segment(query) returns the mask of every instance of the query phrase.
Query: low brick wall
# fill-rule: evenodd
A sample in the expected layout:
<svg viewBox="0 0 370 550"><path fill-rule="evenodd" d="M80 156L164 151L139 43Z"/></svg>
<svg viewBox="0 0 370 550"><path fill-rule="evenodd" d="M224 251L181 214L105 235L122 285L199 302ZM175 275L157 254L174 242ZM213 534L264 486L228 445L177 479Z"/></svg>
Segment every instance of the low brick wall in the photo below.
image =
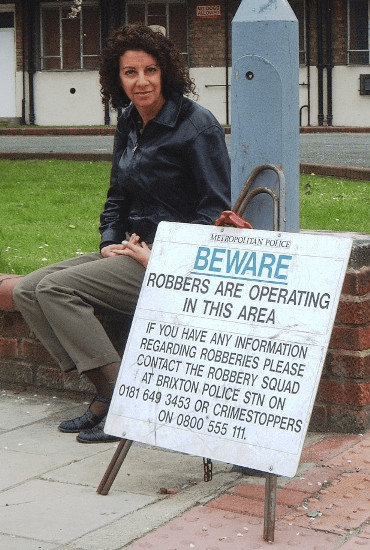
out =
<svg viewBox="0 0 370 550"><path fill-rule="evenodd" d="M370 235L352 234L353 246L327 354L311 420L310 429L320 431L333 431L343 433L361 433L370 428Z"/></svg>
<svg viewBox="0 0 370 550"><path fill-rule="evenodd" d="M51 390L83 393L89 395L95 390L86 377L80 376L75 372L63 373L54 360L30 330L24 320L13 301L12 292L20 277L16 275L0 274L0 387L19 385L20 388L39 387ZM118 352L121 353L130 328L129 320L100 317L100 320L107 329Z"/></svg>
<svg viewBox="0 0 370 550"><path fill-rule="evenodd" d="M353 246L335 322L311 420L310 430L325 432L361 433L370 428L370 235L352 234ZM32 334L12 301L12 291L19 277L12 275L0 275L0 385L16 384L23 388L29 386L35 386L56 390L90 393L93 389L85 377L80 377L75 373L62 373L48 353ZM102 319L103 323L108 325L117 349L121 349L128 330L127 323L111 319Z"/></svg>

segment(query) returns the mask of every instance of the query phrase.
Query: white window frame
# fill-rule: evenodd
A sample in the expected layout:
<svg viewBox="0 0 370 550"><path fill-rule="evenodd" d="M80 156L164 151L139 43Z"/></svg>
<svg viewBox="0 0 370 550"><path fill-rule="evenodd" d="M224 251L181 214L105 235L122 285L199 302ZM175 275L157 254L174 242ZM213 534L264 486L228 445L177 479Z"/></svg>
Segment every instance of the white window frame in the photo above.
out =
<svg viewBox="0 0 370 550"><path fill-rule="evenodd" d="M99 58L99 54L93 55L85 55L83 52L83 10L84 6L90 6L99 7L100 5L98 0L84 0L81 11L77 17L79 18L80 48L80 66L76 69L65 69L63 66L63 53L62 10L71 8L71 0L66 1L41 2L40 7L40 58L41 70L46 71L85 70L88 71L97 69L84 68L84 58L93 57ZM59 56L48 56L44 55L43 48L44 41L43 36L44 25L43 18L43 8L59 8ZM44 61L52 58L56 58L60 60L60 66L57 70L56 68L50 69L45 68ZM101 48L101 33L100 31L100 38L99 51ZM99 22L101 31L101 20Z"/></svg>
<svg viewBox="0 0 370 550"><path fill-rule="evenodd" d="M166 36L168 36L169 30L169 6L175 4L180 4L184 5L186 9L188 8L186 0L127 0L125 4L125 23L128 24L128 5L145 5L145 25L150 25L151 24L148 18L148 5L153 3L158 4L166 4ZM189 52L188 33L188 28L186 33L187 41L187 51L181 53L187 58Z"/></svg>
<svg viewBox="0 0 370 550"><path fill-rule="evenodd" d="M0 4L0 12L4 13L5 12L13 12L15 15L15 4Z"/></svg>

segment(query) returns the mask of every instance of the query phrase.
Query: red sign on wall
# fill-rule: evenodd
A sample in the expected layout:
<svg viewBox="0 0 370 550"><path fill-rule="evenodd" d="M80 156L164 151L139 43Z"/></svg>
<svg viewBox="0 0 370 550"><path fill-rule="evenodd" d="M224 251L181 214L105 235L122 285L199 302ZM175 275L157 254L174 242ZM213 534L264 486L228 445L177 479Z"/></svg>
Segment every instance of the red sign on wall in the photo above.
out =
<svg viewBox="0 0 370 550"><path fill-rule="evenodd" d="M196 16L199 18L213 19L217 19L221 17L221 5L197 5L196 8Z"/></svg>

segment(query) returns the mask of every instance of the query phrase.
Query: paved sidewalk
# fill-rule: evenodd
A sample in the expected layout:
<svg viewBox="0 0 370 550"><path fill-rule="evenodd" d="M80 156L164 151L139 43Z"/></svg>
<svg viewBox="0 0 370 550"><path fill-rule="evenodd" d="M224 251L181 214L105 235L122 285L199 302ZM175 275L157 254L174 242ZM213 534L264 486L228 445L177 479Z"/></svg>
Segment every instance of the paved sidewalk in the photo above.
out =
<svg viewBox="0 0 370 550"><path fill-rule="evenodd" d="M362 435L308 434L297 475L293 479L278 478L275 540L273 544L263 541L264 478L259 476L245 476L233 470L230 464L214 463L214 479L208 483L203 482L203 459L134 443L108 495L97 495L96 489L113 454L116 443L85 445L77 443L73 434L62 434L56 429L59 421L86 409L86 404L64 395L0 390L0 550L119 550L125 548L163 550L233 550L273 548L286 550L292 546L308 550L353 550L370 548L370 432Z"/></svg>
<svg viewBox="0 0 370 550"><path fill-rule="evenodd" d="M61 420L80 414L87 406L83 399L61 394L47 394L39 390L19 392L0 388L0 550L144 550L248 550L273 548L285 550L291 547L307 550L370 550L370 431L361 435L343 434L308 434L297 475L292 479L278 477L275 541L271 543L263 541L264 477L242 475L229 464L215 463L213 481L204 483L202 459L134 442L108 496L97 495L96 489L112 457L117 444L84 445L77 443L74 434L62 434L56 429ZM27 158L34 156L97 159L110 159L113 136L0 136L0 158ZM301 134L301 161L318 166L339 166L344 171L349 165L364 170L370 167L370 134L325 134ZM229 147L231 136L225 136Z"/></svg>

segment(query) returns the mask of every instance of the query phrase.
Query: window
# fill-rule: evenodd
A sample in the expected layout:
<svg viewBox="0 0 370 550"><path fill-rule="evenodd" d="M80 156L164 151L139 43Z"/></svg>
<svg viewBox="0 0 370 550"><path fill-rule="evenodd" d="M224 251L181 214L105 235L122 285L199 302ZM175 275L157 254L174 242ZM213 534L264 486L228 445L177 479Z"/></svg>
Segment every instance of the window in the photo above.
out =
<svg viewBox="0 0 370 550"><path fill-rule="evenodd" d="M97 2L84 0L81 11L76 18L68 18L72 2L51 2L47 4L41 4L41 70L64 70L97 69L99 65L99 57L101 44L100 33L100 8Z"/></svg>
<svg viewBox="0 0 370 550"><path fill-rule="evenodd" d="M360 74L360 95L370 95L370 74Z"/></svg>
<svg viewBox="0 0 370 550"><path fill-rule="evenodd" d="M0 28L14 28L14 13L12 12L1 12L0 10ZM0 8L1 10L1 5Z"/></svg>
<svg viewBox="0 0 370 550"><path fill-rule="evenodd" d="M361 65L365 64L369 64L369 16L370 4L369 0L348 0L348 6L347 10L348 16L348 63Z"/></svg>
<svg viewBox="0 0 370 550"><path fill-rule="evenodd" d="M299 65L306 65L307 60L306 59L306 28L305 5L305 0L291 0L290 4L298 20L299 28Z"/></svg>
<svg viewBox="0 0 370 550"><path fill-rule="evenodd" d="M163 27L166 31L166 36L171 39L179 50L186 56L188 55L187 36L187 17L186 4L182 2L156 2L148 1L142 2L133 0L129 0L126 5L126 23L143 23L147 25L154 25Z"/></svg>

